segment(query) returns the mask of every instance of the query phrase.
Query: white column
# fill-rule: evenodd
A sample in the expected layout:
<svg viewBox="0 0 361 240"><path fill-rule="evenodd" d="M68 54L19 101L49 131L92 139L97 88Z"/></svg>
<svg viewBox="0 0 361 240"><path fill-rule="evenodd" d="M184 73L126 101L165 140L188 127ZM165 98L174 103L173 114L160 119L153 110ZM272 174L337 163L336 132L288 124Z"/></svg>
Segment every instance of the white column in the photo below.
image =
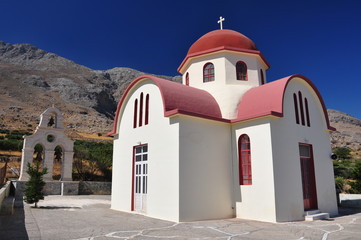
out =
<svg viewBox="0 0 361 240"><path fill-rule="evenodd" d="M63 156L62 170L61 179L63 181L72 181L72 161L74 152L65 152Z"/></svg>
<svg viewBox="0 0 361 240"><path fill-rule="evenodd" d="M54 155L55 151L45 151L45 154L43 162L43 166L44 166L48 169L48 173L45 175L44 176L44 180L47 181L52 181L53 179L53 169Z"/></svg>
<svg viewBox="0 0 361 240"><path fill-rule="evenodd" d="M29 180L29 176L26 172L28 163L32 163L33 159L33 155L34 149L22 149L22 154L21 167L19 181L25 181Z"/></svg>

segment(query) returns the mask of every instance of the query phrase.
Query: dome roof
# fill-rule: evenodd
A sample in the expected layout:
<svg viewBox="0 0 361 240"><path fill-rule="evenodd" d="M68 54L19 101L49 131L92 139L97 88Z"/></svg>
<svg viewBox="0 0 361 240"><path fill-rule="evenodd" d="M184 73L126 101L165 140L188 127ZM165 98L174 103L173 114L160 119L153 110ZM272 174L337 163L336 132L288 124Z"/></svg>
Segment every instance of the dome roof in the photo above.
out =
<svg viewBox="0 0 361 240"><path fill-rule="evenodd" d="M204 35L195 42L189 49L187 55L195 54L196 53L205 51L216 48L222 47L242 49L251 50L257 50L256 46L253 41L248 38L242 34L236 31L223 29L224 30L215 30L208 33Z"/></svg>
<svg viewBox="0 0 361 240"><path fill-rule="evenodd" d="M264 63L266 70L271 66L269 64L261 53L257 48L253 41L244 35L238 32L232 30L224 29L215 30L205 34L195 42L193 44L189 49L187 55L178 68L178 73L184 74L185 67L186 67L191 59L205 54L214 53L219 51L226 50L236 52L241 52L256 55L258 55L259 60Z"/></svg>

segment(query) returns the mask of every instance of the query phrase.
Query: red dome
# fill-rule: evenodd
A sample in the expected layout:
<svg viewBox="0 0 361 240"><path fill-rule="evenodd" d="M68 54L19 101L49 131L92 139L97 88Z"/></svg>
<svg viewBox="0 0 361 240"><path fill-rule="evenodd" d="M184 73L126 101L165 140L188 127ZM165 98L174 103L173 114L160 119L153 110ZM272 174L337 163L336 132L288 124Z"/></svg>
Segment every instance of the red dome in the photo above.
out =
<svg viewBox="0 0 361 240"><path fill-rule="evenodd" d="M196 53L205 51L216 48L223 47L242 49L251 50L258 50L253 42L253 41L248 38L242 34L238 32L231 30L214 30L204 35L195 42L190 48L187 54L188 56Z"/></svg>

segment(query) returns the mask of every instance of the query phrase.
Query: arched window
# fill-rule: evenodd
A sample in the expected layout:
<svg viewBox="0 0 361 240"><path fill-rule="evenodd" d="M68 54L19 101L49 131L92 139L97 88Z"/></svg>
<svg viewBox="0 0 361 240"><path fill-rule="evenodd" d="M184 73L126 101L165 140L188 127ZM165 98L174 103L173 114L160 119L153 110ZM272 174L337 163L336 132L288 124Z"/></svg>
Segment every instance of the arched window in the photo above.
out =
<svg viewBox="0 0 361 240"><path fill-rule="evenodd" d="M300 107L301 117L301 122L303 126L305 125L305 121L304 114L303 103L302 94L299 90L298 94Z"/></svg>
<svg viewBox="0 0 361 240"><path fill-rule="evenodd" d="M248 135L244 134L239 137L238 143L239 159L239 181L240 185L252 185L252 175L251 162L250 141Z"/></svg>
<svg viewBox="0 0 361 240"><path fill-rule="evenodd" d="M213 81L215 80L214 73L214 65L212 63L209 63L205 64L205 65L203 69L203 82L208 82Z"/></svg>
<svg viewBox="0 0 361 240"><path fill-rule="evenodd" d="M136 128L137 126L137 119L138 105L138 99L135 99L134 106L134 113L133 124L133 128Z"/></svg>
<svg viewBox="0 0 361 240"><path fill-rule="evenodd" d="M299 124L299 114L298 105L296 93L293 94L294 103L294 107L295 113L296 123Z"/></svg>
<svg viewBox="0 0 361 240"><path fill-rule="evenodd" d="M187 71L186 76L186 81L185 82L188 87L189 85L189 74Z"/></svg>
<svg viewBox="0 0 361 240"><path fill-rule="evenodd" d="M261 79L261 83L262 85L265 84L264 75L262 68L260 71Z"/></svg>
<svg viewBox="0 0 361 240"><path fill-rule="evenodd" d="M305 100L305 104L306 118L307 126L310 127L310 119L308 105L308 101L306 97Z"/></svg>
<svg viewBox="0 0 361 240"><path fill-rule="evenodd" d="M243 80L247 81L248 80L247 73L247 66L243 61L239 61L238 63L237 61L236 68L237 80Z"/></svg>
<svg viewBox="0 0 361 240"><path fill-rule="evenodd" d="M139 115L139 127L141 127L143 122L142 119L143 121L142 117L143 119L143 94L142 92L140 96L140 100Z"/></svg>
<svg viewBox="0 0 361 240"><path fill-rule="evenodd" d="M147 94L146 97L146 101L145 116L145 125L148 125L149 119L149 94Z"/></svg>

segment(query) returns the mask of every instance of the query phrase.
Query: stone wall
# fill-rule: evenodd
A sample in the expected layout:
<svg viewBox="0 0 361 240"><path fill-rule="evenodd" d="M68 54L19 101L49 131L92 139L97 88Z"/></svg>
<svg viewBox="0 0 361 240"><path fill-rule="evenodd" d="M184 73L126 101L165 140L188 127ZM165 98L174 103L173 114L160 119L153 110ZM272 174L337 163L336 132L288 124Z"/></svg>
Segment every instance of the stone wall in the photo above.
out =
<svg viewBox="0 0 361 240"><path fill-rule="evenodd" d="M340 207L344 207L361 208L361 194L339 194Z"/></svg>
<svg viewBox="0 0 361 240"><path fill-rule="evenodd" d="M79 181L81 182L69 181L53 181L51 182L46 182L44 189L45 195L111 195L111 182L87 182ZM15 181L14 184L16 189L15 194L16 199L23 199L23 190L24 192L26 181Z"/></svg>

